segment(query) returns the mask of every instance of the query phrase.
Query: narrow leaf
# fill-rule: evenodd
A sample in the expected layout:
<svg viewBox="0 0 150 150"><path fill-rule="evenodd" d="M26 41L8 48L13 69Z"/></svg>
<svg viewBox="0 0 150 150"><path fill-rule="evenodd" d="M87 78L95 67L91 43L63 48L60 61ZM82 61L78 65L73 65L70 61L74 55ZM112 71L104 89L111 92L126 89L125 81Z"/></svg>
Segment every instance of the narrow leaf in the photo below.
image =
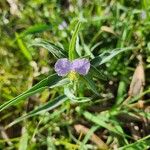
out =
<svg viewBox="0 0 150 150"><path fill-rule="evenodd" d="M41 92L45 89L52 86L53 88L54 86L54 85L58 83L61 79L62 78L57 75L58 74L53 74L55 75L52 75L48 77L45 79L44 79L37 84L35 85L31 88L23 93L12 99L7 102L6 102L0 106L0 111L1 111L9 107L18 103L32 95L37 94L35 93Z"/></svg>
<svg viewBox="0 0 150 150"><path fill-rule="evenodd" d="M114 57L122 52L126 52L125 51L136 49L133 47L128 47L124 48L118 48L111 51L105 52L91 60L91 64L95 66L96 67L101 65L109 61Z"/></svg>
<svg viewBox="0 0 150 150"><path fill-rule="evenodd" d="M22 135L20 139L19 148L19 150L27 150L28 144L28 133L26 128L24 126L22 129Z"/></svg>
<svg viewBox="0 0 150 150"><path fill-rule="evenodd" d="M78 22L76 25L75 29L70 42L69 49L69 59L72 60L76 58L76 50L75 49L76 41L78 34L81 24L81 22Z"/></svg>
<svg viewBox="0 0 150 150"><path fill-rule="evenodd" d="M89 120L93 122L98 125L99 125L104 128L105 128L114 133L118 134L122 136L122 133L121 133L117 131L116 130L112 125L107 123L107 118L103 116L99 117L101 116L96 116L86 111L84 112L83 113L84 117Z"/></svg>
<svg viewBox="0 0 150 150"><path fill-rule="evenodd" d="M46 49L51 53L55 56L53 57L60 58L66 58L67 56L67 52L63 49L59 47L48 41L38 38L36 39L35 40L31 42L30 46L38 46L42 47Z"/></svg>
<svg viewBox="0 0 150 150"><path fill-rule="evenodd" d="M105 76L103 72L102 74L103 70L98 70L95 66L91 65L90 72L90 74L94 77L98 78L98 79L106 81L107 79L106 74Z"/></svg>
<svg viewBox="0 0 150 150"><path fill-rule="evenodd" d="M150 135L147 136L131 144L129 144L125 146L119 148L118 150L142 150L140 149L144 150L148 150L150 147Z"/></svg>
<svg viewBox="0 0 150 150"><path fill-rule="evenodd" d="M28 28L21 33L21 37L24 36L28 35L29 34L33 34L38 33L49 30L51 29L51 25L43 24L38 24L34 25Z"/></svg>
<svg viewBox="0 0 150 150"><path fill-rule="evenodd" d="M86 82L90 89L97 95L99 95L99 94L95 85L94 81L93 81L91 76L89 75L84 76L82 77Z"/></svg>
<svg viewBox="0 0 150 150"><path fill-rule="evenodd" d="M88 140L89 139L98 146L99 149L108 150L108 146L104 143L102 139L100 139L97 135L93 133L98 127L99 126L94 126L90 129L80 124L75 124L77 125L74 125L75 130L79 133L81 134L85 134L86 135L82 143L81 142L81 146L80 149L84 149L84 146Z"/></svg>
<svg viewBox="0 0 150 150"><path fill-rule="evenodd" d="M69 88L69 86L65 86L64 91L65 94L68 98L69 99L74 102L78 102L78 103L90 101L91 99L87 97L79 97L75 96L72 90L72 89Z"/></svg>
<svg viewBox="0 0 150 150"><path fill-rule="evenodd" d="M43 113L47 111L49 111L57 107L67 100L68 99L65 95L61 95L63 96L60 96L54 99L55 100L50 100L50 101L41 106L40 106L32 111L31 111L27 114L23 116L16 119L14 120L16 121L14 121L7 126L6 128L8 128L19 122L23 120L39 114Z"/></svg>
<svg viewBox="0 0 150 150"><path fill-rule="evenodd" d="M30 60L28 61L32 60L32 57L30 53L25 45L22 40L16 32L16 35L17 43L21 51L27 60Z"/></svg>

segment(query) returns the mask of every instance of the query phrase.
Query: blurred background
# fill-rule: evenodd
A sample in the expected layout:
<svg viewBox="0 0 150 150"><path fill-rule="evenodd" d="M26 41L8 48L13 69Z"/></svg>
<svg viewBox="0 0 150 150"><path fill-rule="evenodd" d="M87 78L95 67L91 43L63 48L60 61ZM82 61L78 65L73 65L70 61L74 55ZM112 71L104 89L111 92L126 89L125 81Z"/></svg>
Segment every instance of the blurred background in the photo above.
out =
<svg viewBox="0 0 150 150"><path fill-rule="evenodd" d="M44 47L31 46L31 43L40 38L51 42L67 51L69 47L69 43L71 38L72 32L78 19L82 19L83 21L79 36L79 43L78 47L82 55L88 55L92 58L99 55L106 50L111 50L117 48L131 47L132 46L137 48L135 50L123 53L118 56L99 68L108 79L107 81L100 81L95 79L96 84L99 91L106 99L110 99L110 102L102 105L98 102L99 107L95 107L95 103L88 106L85 104L80 104L81 109L97 112L102 111L102 107L106 107L107 110L115 103L115 99L118 95L118 85L124 85L119 98L123 99L128 96L128 91L134 71L139 61L136 57L140 54L142 57L145 70L145 80L146 80L144 89L149 89L150 77L149 79L150 57L150 42L149 38L150 34L150 0L144 0L72 0L0 0L0 105L20 94L34 85L49 75L54 73L54 64L56 60L51 53L49 53ZM74 108L68 117L63 111L62 117L59 113L53 118L49 118L49 113L47 112L44 118L38 126L38 124L43 115L34 117L26 122L22 122L4 131L5 126L23 114L32 110L38 106L52 99L57 95L63 92L63 88L56 88L51 90L46 90L40 94L30 97L29 99L0 113L0 128L1 132L0 137L0 149L10 150L11 149L29 150L58 149L78 149L78 147L68 146L72 143L71 136L76 131L72 131L73 125L76 121L86 125L90 128L91 124L84 119L78 113L74 119ZM141 135L138 135L140 139L148 134L149 124L146 132ZM55 138L55 144L50 143L53 134ZM122 127L129 130L127 133L132 131L123 123ZM61 110L68 106L63 106L56 111ZM148 93L145 98L149 100L150 96ZM115 150L116 141L115 144L110 147ZM103 136L103 140L106 141L108 139ZM68 126L72 126L72 128L68 130ZM21 138L23 134L25 137ZM90 93L84 93L88 95Z"/></svg>

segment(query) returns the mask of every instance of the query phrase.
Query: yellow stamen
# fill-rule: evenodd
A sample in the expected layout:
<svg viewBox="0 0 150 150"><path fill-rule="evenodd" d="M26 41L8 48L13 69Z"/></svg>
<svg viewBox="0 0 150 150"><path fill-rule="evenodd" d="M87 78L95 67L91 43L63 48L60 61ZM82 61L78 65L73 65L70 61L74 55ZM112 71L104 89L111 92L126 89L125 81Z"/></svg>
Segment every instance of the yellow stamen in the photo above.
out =
<svg viewBox="0 0 150 150"><path fill-rule="evenodd" d="M77 80L78 79L77 74L75 71L70 71L70 73L68 75L69 79L72 80Z"/></svg>

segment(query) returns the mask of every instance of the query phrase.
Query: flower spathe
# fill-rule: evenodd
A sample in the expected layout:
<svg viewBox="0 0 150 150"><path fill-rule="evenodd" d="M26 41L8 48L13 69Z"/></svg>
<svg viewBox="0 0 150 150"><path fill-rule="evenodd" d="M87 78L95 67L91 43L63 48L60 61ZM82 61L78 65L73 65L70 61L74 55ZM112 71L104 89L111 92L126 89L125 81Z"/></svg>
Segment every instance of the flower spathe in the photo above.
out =
<svg viewBox="0 0 150 150"><path fill-rule="evenodd" d="M79 58L72 61L70 61L66 58L64 58L57 60L57 62L55 64L55 70L59 76L66 76L67 74L72 74L72 72L74 76L77 73L81 75L85 75L88 74L90 67L90 63L88 59L84 58ZM69 75L71 76L73 75Z"/></svg>

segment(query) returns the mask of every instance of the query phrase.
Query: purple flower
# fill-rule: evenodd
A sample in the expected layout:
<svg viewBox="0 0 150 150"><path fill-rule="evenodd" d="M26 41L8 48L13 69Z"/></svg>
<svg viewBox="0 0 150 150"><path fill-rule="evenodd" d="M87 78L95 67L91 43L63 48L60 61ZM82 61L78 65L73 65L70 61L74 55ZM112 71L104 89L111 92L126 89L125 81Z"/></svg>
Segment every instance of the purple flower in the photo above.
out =
<svg viewBox="0 0 150 150"><path fill-rule="evenodd" d="M143 20L147 18L147 16L146 11L142 10L141 13L141 19Z"/></svg>
<svg viewBox="0 0 150 150"><path fill-rule="evenodd" d="M90 68L90 64L89 60L84 58L80 59L76 59L71 62L66 58L61 58L63 59L59 59L55 64L55 70L59 76L65 76L69 73L72 72L76 72L80 74L80 75L84 75L88 74Z"/></svg>

